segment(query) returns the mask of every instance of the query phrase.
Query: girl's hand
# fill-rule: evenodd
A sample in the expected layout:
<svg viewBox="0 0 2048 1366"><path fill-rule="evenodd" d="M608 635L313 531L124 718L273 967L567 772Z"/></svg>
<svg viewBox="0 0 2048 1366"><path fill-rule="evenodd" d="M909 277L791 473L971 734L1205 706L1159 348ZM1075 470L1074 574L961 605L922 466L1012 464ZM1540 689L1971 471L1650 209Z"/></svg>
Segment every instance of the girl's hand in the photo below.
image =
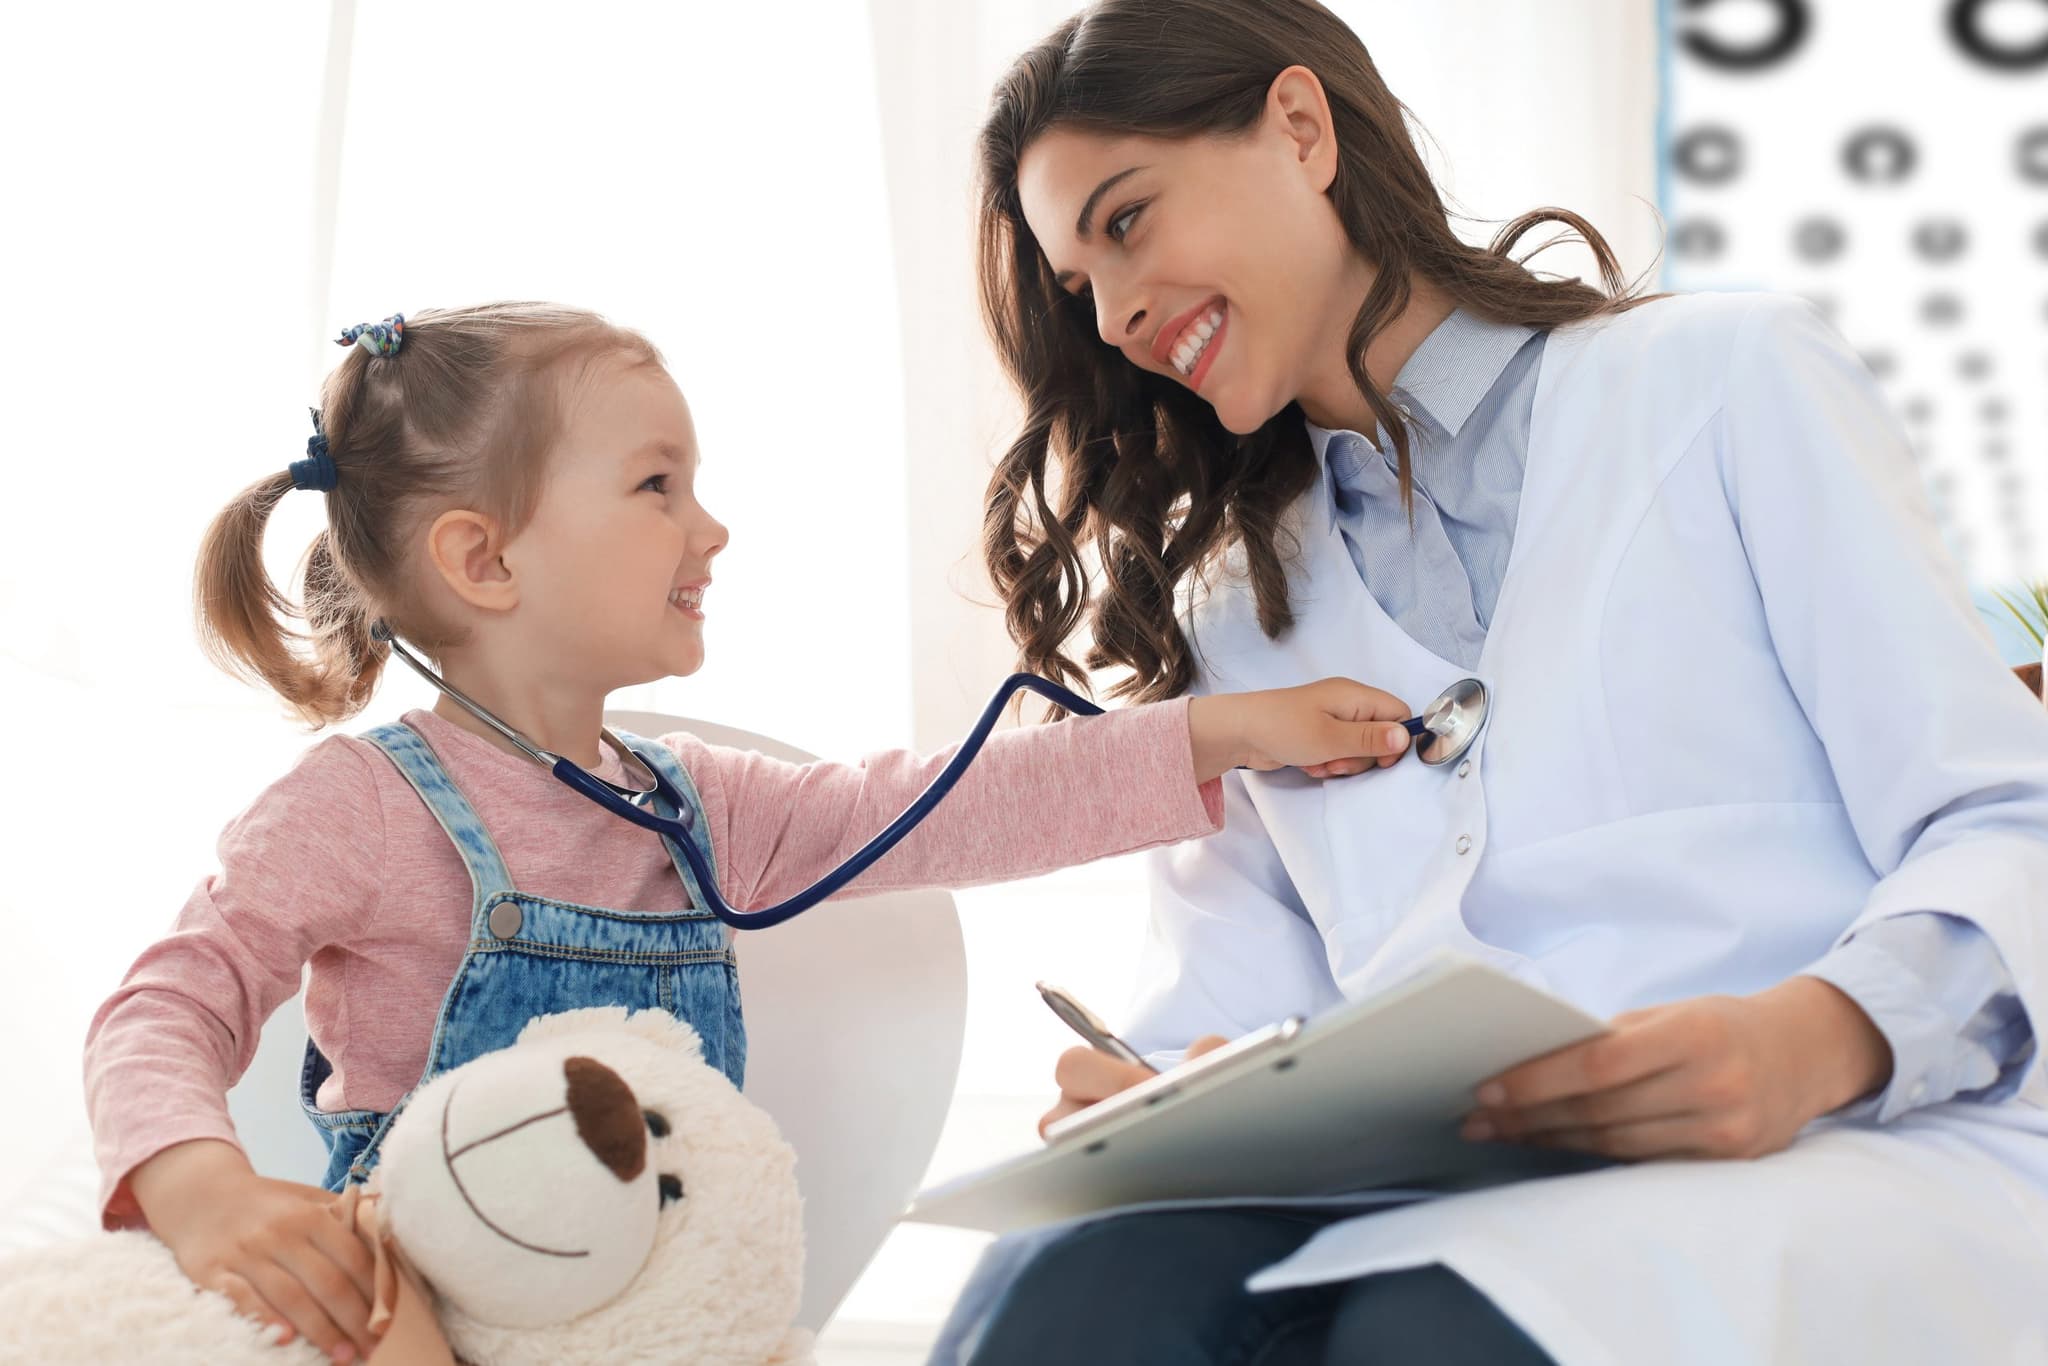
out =
<svg viewBox="0 0 2048 1366"><path fill-rule="evenodd" d="M1412 714L1403 702L1387 693L1340 677L1291 688L1197 697L1191 700L1190 717L1196 777L1204 782L1240 766L1264 771L1292 766L1318 778L1346 775L1392 764L1408 749L1409 735L1398 723Z"/></svg>
<svg viewBox="0 0 2048 1366"><path fill-rule="evenodd" d="M1038 1121L1038 1131L1042 1139L1048 1126L1056 1121L1149 1079L1156 1074L1145 1068L1124 1062L1092 1047L1080 1046L1066 1051L1057 1062L1055 1078L1061 1089L1060 1101ZM1183 1061L1190 1061L1224 1044L1226 1040L1219 1036L1206 1036L1189 1045Z"/></svg>
<svg viewBox="0 0 2048 1366"><path fill-rule="evenodd" d="M1618 1016L1607 1034L1521 1065L1478 1088L1479 1105L1460 1132L1468 1140L1506 1140L1622 1158L1756 1158L1784 1149L1808 1122L1884 1086L1892 1070L1889 1045L1861 1008L1830 984L1802 975L1752 997L1701 997Z"/></svg>
<svg viewBox="0 0 2048 1366"><path fill-rule="evenodd" d="M369 1328L375 1259L361 1238L328 1210L335 1197L323 1189L259 1177L234 1146L212 1139L173 1145L138 1167L130 1177L131 1189L155 1233L172 1249L180 1267L196 1284L227 1296L243 1316L277 1327L280 1345L300 1334L337 1363L366 1359L378 1341Z"/></svg>

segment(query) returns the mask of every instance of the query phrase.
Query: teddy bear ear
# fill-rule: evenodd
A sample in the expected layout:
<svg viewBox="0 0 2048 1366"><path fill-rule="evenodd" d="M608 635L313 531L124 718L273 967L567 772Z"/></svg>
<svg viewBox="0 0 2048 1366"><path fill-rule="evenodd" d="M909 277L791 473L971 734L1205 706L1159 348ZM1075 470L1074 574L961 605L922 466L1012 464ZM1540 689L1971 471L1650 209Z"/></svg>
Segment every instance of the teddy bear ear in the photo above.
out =
<svg viewBox="0 0 2048 1366"><path fill-rule="evenodd" d="M521 1030L517 1042L522 1045L538 1040L598 1030L637 1036L697 1059L703 1058L701 1040L692 1027L665 1010L653 1007L630 1013L625 1007L593 1007L540 1017L530 1022Z"/></svg>
<svg viewBox="0 0 2048 1366"><path fill-rule="evenodd" d="M662 1009L651 1008L634 1012L624 1023L624 1030L697 1059L702 1059L702 1043L696 1031L686 1022Z"/></svg>
<svg viewBox="0 0 2048 1366"><path fill-rule="evenodd" d="M515 1047L539 1040L596 1029L616 1029L625 1026L629 1012L625 1007L591 1007L537 1017L526 1024L517 1036Z"/></svg>

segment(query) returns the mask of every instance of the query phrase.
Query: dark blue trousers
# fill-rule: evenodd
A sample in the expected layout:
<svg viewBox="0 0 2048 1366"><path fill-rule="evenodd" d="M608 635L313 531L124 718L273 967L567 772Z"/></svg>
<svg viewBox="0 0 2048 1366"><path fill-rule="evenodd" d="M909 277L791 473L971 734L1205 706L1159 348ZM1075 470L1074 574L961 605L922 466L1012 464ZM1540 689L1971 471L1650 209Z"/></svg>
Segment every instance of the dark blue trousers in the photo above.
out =
<svg viewBox="0 0 2048 1366"><path fill-rule="evenodd" d="M1243 1289L1252 1274L1290 1254L1337 1216L1303 1211L1221 1209L1132 1214L1071 1229L1002 1239L992 1247L970 1280L930 1359L930 1366L1410 1366L1555 1366L1549 1357L1469 1283L1441 1266L1363 1278L1351 1282L1258 1294Z"/></svg>

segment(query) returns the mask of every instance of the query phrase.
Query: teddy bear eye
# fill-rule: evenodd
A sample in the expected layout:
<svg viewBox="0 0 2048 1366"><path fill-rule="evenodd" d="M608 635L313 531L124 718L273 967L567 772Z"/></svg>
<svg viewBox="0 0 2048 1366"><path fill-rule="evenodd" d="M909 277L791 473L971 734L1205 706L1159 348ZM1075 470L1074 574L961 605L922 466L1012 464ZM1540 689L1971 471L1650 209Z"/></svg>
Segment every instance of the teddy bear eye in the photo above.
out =
<svg viewBox="0 0 2048 1366"><path fill-rule="evenodd" d="M659 1178L658 1183L661 1207L666 1207L669 1203L682 1200L684 1193L683 1184L679 1177L663 1173Z"/></svg>
<svg viewBox="0 0 2048 1366"><path fill-rule="evenodd" d="M656 1138L666 1138L671 1131L669 1123L663 1115L653 1111L643 1111L643 1117L652 1136Z"/></svg>

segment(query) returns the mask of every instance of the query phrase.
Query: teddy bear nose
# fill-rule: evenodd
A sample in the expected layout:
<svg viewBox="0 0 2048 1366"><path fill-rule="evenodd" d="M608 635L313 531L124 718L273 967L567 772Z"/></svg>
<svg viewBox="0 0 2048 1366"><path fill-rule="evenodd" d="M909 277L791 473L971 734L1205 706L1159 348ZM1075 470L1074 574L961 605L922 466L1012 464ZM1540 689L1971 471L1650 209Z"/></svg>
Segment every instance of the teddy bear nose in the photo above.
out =
<svg viewBox="0 0 2048 1366"><path fill-rule="evenodd" d="M567 1103L582 1142L621 1182L630 1182L640 1174L646 1163L647 1131L637 1099L624 1081L612 1070L594 1059L579 1056L566 1059Z"/></svg>

